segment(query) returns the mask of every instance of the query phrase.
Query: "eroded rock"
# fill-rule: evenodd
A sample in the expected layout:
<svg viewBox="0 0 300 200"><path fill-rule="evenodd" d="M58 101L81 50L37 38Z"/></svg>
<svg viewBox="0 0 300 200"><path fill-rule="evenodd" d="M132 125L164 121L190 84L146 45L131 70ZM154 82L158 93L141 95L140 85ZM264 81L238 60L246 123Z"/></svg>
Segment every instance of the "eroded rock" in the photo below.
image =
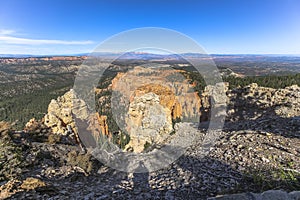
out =
<svg viewBox="0 0 300 200"><path fill-rule="evenodd" d="M149 146L154 143L157 144L162 143L170 134L173 131L171 109L167 108L160 104L159 96L153 93L147 93L143 95L135 97L133 101L130 104L127 121L126 120L128 131L130 134L130 141L126 148L133 148L133 152L142 152L147 146L147 142Z"/></svg>
<svg viewBox="0 0 300 200"><path fill-rule="evenodd" d="M62 96L57 98L57 100L51 100L51 101L48 107L48 113L45 115L44 120L46 125L52 129L53 133L61 134L66 135L70 129L74 132L76 132L76 127L74 119L75 114L77 118L86 119L88 118L88 112L87 107L84 101L77 98L75 92L71 89L70 91L66 93Z"/></svg>

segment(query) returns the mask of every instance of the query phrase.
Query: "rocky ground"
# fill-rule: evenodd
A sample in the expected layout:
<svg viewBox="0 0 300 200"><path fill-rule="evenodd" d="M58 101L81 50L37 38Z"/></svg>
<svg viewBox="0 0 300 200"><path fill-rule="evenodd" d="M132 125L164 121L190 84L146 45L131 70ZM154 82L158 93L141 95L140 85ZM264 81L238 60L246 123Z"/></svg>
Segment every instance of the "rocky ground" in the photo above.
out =
<svg viewBox="0 0 300 200"><path fill-rule="evenodd" d="M14 131L5 123L0 123L0 188L0 198L21 199L204 199L208 198L225 199L276 199L300 199L300 182L300 120L299 105L300 89L296 86L280 90L259 87L255 84L247 87L229 91L228 117L222 130L215 131L219 137L207 155L203 156L202 141L203 135L207 134L205 128L199 129L199 138L194 141L180 158L164 169L153 172L141 174L134 174L117 171L103 165L89 154L82 151L83 150L66 136L53 134L48 127L38 122L32 122L25 132ZM239 193L234 196L223 196L221 195Z"/></svg>

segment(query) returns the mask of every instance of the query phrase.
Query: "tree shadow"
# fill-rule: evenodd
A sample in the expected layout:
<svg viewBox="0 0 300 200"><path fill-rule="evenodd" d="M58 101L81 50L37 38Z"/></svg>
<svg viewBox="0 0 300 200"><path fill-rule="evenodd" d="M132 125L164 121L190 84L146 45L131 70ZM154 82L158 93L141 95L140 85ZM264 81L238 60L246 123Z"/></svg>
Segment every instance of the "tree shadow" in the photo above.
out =
<svg viewBox="0 0 300 200"><path fill-rule="evenodd" d="M246 91L245 87L244 89L236 89L232 90L233 95L236 95L235 98L231 98L227 109L229 112L224 125L224 130L234 131L249 130L265 132L272 133L283 136L289 138L300 138L300 116L284 117L280 116L275 112L282 107L288 108L292 106L287 102L280 102L276 105L270 105L259 99L257 97L245 96Z"/></svg>

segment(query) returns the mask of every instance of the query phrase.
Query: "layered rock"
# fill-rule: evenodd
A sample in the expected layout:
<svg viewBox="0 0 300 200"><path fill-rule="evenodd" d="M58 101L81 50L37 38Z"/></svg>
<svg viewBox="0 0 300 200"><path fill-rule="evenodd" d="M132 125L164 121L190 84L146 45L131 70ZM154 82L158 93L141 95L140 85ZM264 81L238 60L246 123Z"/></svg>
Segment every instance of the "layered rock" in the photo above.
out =
<svg viewBox="0 0 300 200"><path fill-rule="evenodd" d="M62 96L57 98L57 100L51 100L51 101L48 107L48 113L44 117L44 124L51 129L52 133L65 136L71 139L70 143L71 142L79 143L82 148L95 147L97 142L100 138L100 134L105 136L109 139L113 138L110 132L108 131L107 116L102 116L97 113L90 113L85 102L77 97L76 93L72 89L66 93ZM28 126L35 122L32 120L27 123ZM80 133L85 133L84 135L80 135Z"/></svg>
<svg viewBox="0 0 300 200"><path fill-rule="evenodd" d="M271 199L277 198L284 199L299 199L299 192L269 191L261 193L268 184L267 189L295 190L299 185L300 156L299 123L299 86L293 86L282 89L275 89L258 87L255 83L245 87L227 91L229 109L235 110L227 116L234 119L240 112L246 120L252 117L248 114L255 111L257 119L236 121L226 123L218 139L206 157L202 156L202 141L200 137L188 148L182 156L171 165L161 170L146 174L146 179L138 179L137 174L123 174L103 166L94 165L97 170L92 170L92 165L97 164L89 155L82 155L76 146L69 145L41 143L36 141L22 144L26 137L19 138L15 132L10 131L7 124L0 123L0 139L1 147L0 164L4 166L0 173L8 182L2 182L0 189L0 198L23 199L60 198L67 198L72 199L80 197L94 198L150 198L154 197L165 199L200 199L237 191L246 193L229 196L218 197L215 199L243 199L247 198L258 199L266 198ZM166 112L171 112L166 103L162 103L160 95L155 93L155 89L147 89L150 85L136 91L130 102L127 122L134 125L140 123L140 127L144 127L143 131L149 129L158 131L154 135L159 135L161 124L164 120L170 123L170 115ZM213 89L209 85L201 96L203 108L225 103L224 99L214 98L213 92L219 93L217 87L223 92L224 85L218 85ZM37 122L31 119L26 128L35 127ZM105 117L99 116L102 126L106 127ZM189 135L188 129L181 123L184 134ZM284 108L289 109L288 113L276 111ZM15 172L22 177L13 180ZM151 140L151 134L142 134ZM94 123L100 124L96 116ZM55 188L48 186L52 181ZM201 134L205 136L206 132L201 130ZM148 185L140 189L142 184ZM268 102L265 98L273 99ZM25 159L29 164L24 165ZM267 115L259 117L262 113ZM91 170L91 175L87 174ZM40 180L36 178L44 177Z"/></svg>
<svg viewBox="0 0 300 200"><path fill-rule="evenodd" d="M174 118L184 118L188 119L197 118L199 116L200 100L198 93L194 91L193 87L186 78L182 75L180 70L175 70L171 68L157 68L135 67L134 69L125 73L118 73L116 77L112 81L111 87L113 92L117 92L121 93L125 100L125 104L130 102L136 95L152 92L160 96L160 101L162 105L167 107L171 110L173 109Z"/></svg>
<svg viewBox="0 0 300 200"><path fill-rule="evenodd" d="M44 124L51 128L53 133L61 134L66 135L68 132L73 131L71 132L76 132L76 128L74 118L75 114L77 118L86 119L88 118L88 110L86 105L84 101L77 98L75 93L72 89L66 93L62 96L57 98L57 100L51 100L51 101L48 107L48 112L44 117Z"/></svg>
<svg viewBox="0 0 300 200"><path fill-rule="evenodd" d="M170 110L169 111L168 116L169 114L172 118L173 119L182 118L182 107L178 100L178 97L176 96L175 95L170 88L155 84L150 84L139 87L134 93L131 97L131 101L132 99L133 98L138 97L148 93L153 93L159 96L159 103L164 107L165 107Z"/></svg>
<svg viewBox="0 0 300 200"><path fill-rule="evenodd" d="M161 104L159 96L151 92L140 96L136 96L130 104L128 115L126 122L128 131L130 134L130 141L126 148L132 148L134 152L140 152L144 151L147 146L154 143L162 143L170 134L173 130L172 121L171 110L167 107L165 107Z"/></svg>
<svg viewBox="0 0 300 200"><path fill-rule="evenodd" d="M218 118L227 116L227 119L233 121L243 119L255 119L266 114L272 114L286 118L287 117L296 117L300 115L300 87L296 85L289 86L283 89L277 89L258 86L255 82L242 88L236 88L228 91L228 83L219 83L214 86L207 86L201 94L200 97L201 101L200 114L200 122L211 121ZM212 107L214 107L215 113L211 115Z"/></svg>
<svg viewBox="0 0 300 200"><path fill-rule="evenodd" d="M103 115L98 115L100 114L96 113L98 124L99 122L99 127L101 131L101 133L105 135L106 136L111 137L111 133L110 135L107 122L107 116Z"/></svg>
<svg viewBox="0 0 300 200"><path fill-rule="evenodd" d="M52 130L52 133L66 136L70 138L73 143L78 143L83 151L84 149L83 145L80 139L79 132L81 127L76 126L75 118L83 120L89 120L90 118L88 110L86 103L82 100L77 98L75 93L72 89L66 93L62 96L57 98L57 100L52 99L48 107L48 113L44 117L44 124ZM92 140L89 145L94 145L94 142ZM86 128L84 124L83 128Z"/></svg>
<svg viewBox="0 0 300 200"><path fill-rule="evenodd" d="M123 109L123 113L118 113L121 119L124 119L125 128L130 137L130 141L126 148L134 151L135 152L142 152L148 146L152 144L161 144L168 138L173 131L173 126L175 122L182 120L190 121L194 119L198 120L200 104L200 99L196 92L193 91L193 86L180 73L180 71L166 68L153 68L137 67L132 70L125 73L119 73L112 81L112 85L113 95L120 97L114 105L116 106L114 114Z"/></svg>
<svg viewBox="0 0 300 200"><path fill-rule="evenodd" d="M227 98L226 93L228 90L228 83L218 83L214 86L210 85L206 86L204 90L201 94L200 97L201 101L200 114L200 118L199 122L212 121L217 121L222 122L227 114L226 112L226 108L228 101L228 96Z"/></svg>
<svg viewBox="0 0 300 200"><path fill-rule="evenodd" d="M191 85L184 84L175 91L173 86L180 83L171 84L163 78L173 73L164 71L165 75L159 78L148 76L141 81L135 76L146 72L152 75L155 70L138 68L137 70L127 74L122 74L117 76L110 87L116 92L123 94L123 100L117 103L125 105L125 113L121 113L124 117L124 127L131 139L126 148L131 149L136 152L142 152L147 145L163 143L173 131L174 123L179 119L195 116L199 112L201 117L197 119L197 122L213 121L222 122L227 114L227 119L233 121L241 119L255 119L266 113L271 113L283 117L296 117L300 115L300 87L295 85L281 89L276 89L263 87L259 87L255 82L245 87L228 90L228 83L219 83L213 86L208 85L198 97L197 93L187 91ZM73 90L72 90L56 100L52 100L49 105L48 112L44 119L46 125L51 128L52 132L65 135L71 132L77 134L77 129L74 119L74 115L83 119L89 119L90 125L86 128L93 131L97 139L100 133L112 139L112 133L110 133L107 121L107 116L103 116L96 114L93 116L88 116L88 111L85 103L77 98ZM32 118L26 126L27 127L33 126L37 123ZM137 80L136 83L129 80Z"/></svg>
<svg viewBox="0 0 300 200"><path fill-rule="evenodd" d="M296 85L289 86L283 89L276 89L264 87L259 87L255 82L243 88L238 88L228 91L228 96L230 99L230 103L228 109L228 114L231 115L231 120L246 119L252 119L257 118L265 114L269 113L283 117L294 117L300 115L300 87Z"/></svg>

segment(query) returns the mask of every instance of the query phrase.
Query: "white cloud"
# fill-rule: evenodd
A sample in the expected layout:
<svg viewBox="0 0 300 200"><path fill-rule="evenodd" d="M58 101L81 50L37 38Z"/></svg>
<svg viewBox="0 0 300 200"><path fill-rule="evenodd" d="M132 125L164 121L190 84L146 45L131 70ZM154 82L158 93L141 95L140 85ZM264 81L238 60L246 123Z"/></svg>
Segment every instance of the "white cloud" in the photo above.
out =
<svg viewBox="0 0 300 200"><path fill-rule="evenodd" d="M46 44L65 45L85 45L94 43L94 42L89 40L81 41L77 41L59 40L39 39L36 39L24 38L12 36L15 32L16 31L10 30L0 30L0 43L11 44L31 45L42 45Z"/></svg>
<svg viewBox="0 0 300 200"><path fill-rule="evenodd" d="M13 30L6 29L2 29L1 31L0 29L0 35L10 35L16 32Z"/></svg>
<svg viewBox="0 0 300 200"><path fill-rule="evenodd" d="M7 36L3 35L5 36L0 36L0 42L2 42L8 44L17 44L34 45L51 44L70 45L82 45L91 44L94 42L92 41L87 40L85 41L74 41L60 40L56 40L38 39L34 39L22 38L10 36Z"/></svg>

